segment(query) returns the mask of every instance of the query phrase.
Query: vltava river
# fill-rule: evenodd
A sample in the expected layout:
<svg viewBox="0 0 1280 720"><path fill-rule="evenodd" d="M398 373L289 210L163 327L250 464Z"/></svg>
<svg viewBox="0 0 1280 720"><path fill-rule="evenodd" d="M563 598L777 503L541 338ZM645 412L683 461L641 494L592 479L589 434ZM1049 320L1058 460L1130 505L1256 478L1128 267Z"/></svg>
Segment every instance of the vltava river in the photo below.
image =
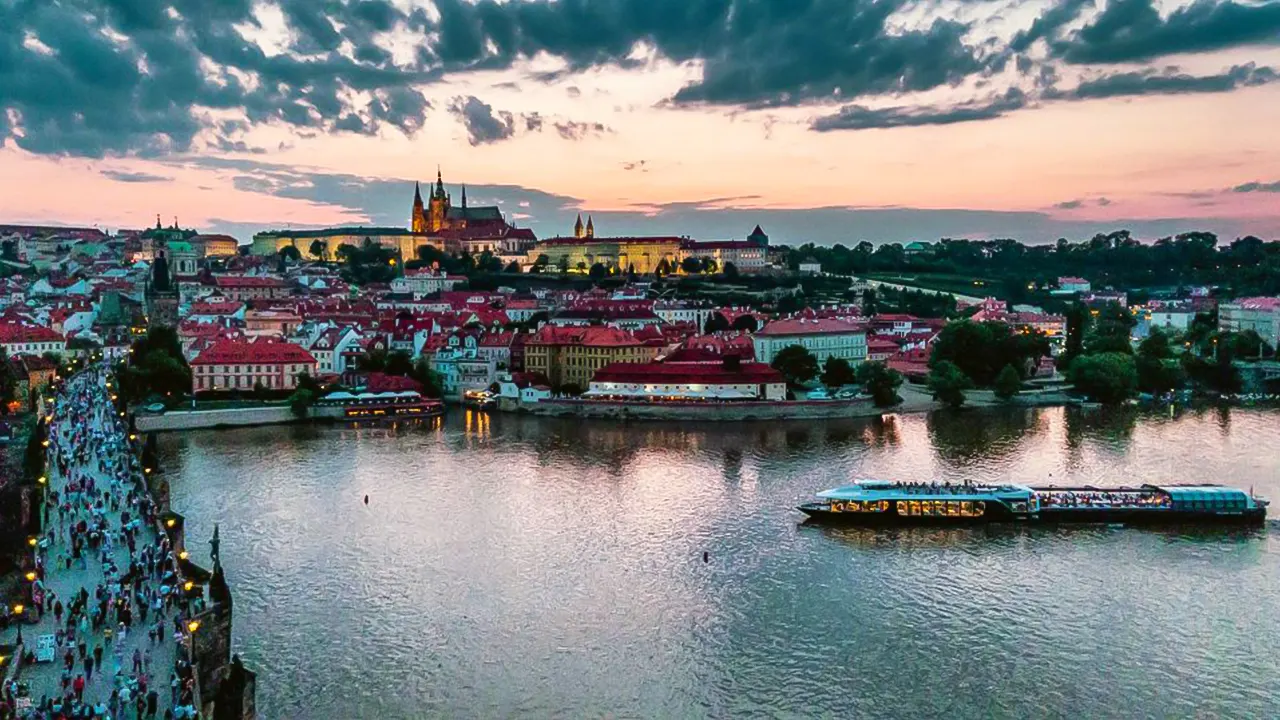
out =
<svg viewBox="0 0 1280 720"><path fill-rule="evenodd" d="M443 423L409 428L261 428L161 436L162 458L172 483L174 508L189 517L188 545L205 562L214 521L221 523L222 555L235 596L236 646L257 674L261 718L612 717L1069 718L1280 717L1280 523L1261 530L1184 533L1115 528L861 531L804 527L794 505L853 477L1112 484L1173 480L1229 482L1280 501L1280 413L1241 410L1189 412L1176 418L1045 409L890 417L887 421L730 425L595 424L454 411Z"/></svg>

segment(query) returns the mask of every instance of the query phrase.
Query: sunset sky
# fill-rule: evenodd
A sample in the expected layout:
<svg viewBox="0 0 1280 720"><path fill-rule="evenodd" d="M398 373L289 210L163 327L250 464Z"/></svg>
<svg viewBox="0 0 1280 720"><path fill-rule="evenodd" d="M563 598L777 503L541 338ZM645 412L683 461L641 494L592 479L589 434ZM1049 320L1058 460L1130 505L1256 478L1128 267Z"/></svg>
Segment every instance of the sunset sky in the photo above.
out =
<svg viewBox="0 0 1280 720"><path fill-rule="evenodd" d="M511 219L544 237L567 233L577 213L592 214L599 234L685 234L704 239L743 237L759 222L776 242L822 244L1001 236L1040 242L1126 227L1144 239L1191 230L1280 238L1280 2L1118 0L1045 2L796 0L14 0L0 4L0 221L129 227L171 222L248 239L258 229L345 224L407 225L414 180L433 181L439 166L455 198L465 182L470 204L499 204Z"/></svg>

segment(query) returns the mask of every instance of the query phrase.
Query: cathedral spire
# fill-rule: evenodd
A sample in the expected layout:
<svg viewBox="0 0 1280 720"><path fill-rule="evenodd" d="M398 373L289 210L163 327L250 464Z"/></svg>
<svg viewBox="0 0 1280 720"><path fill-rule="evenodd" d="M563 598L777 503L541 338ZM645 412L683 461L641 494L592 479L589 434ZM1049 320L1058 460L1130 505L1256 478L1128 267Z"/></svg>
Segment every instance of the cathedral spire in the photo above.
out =
<svg viewBox="0 0 1280 720"><path fill-rule="evenodd" d="M467 207L466 188L464 183L461 188L461 206L464 212Z"/></svg>
<svg viewBox="0 0 1280 720"><path fill-rule="evenodd" d="M594 230L593 219L589 214L585 229L585 233L586 237L590 238L594 238Z"/></svg>
<svg viewBox="0 0 1280 720"><path fill-rule="evenodd" d="M438 199L443 199L445 196L445 190L443 185L442 176L439 166L438 165L437 176L437 181L435 195Z"/></svg>
<svg viewBox="0 0 1280 720"><path fill-rule="evenodd" d="M161 214L157 213L156 230L162 229L162 227L161 220L160 215Z"/></svg>
<svg viewBox="0 0 1280 720"><path fill-rule="evenodd" d="M420 192L420 182L415 181L414 205L420 207L423 203Z"/></svg>
<svg viewBox="0 0 1280 720"><path fill-rule="evenodd" d="M582 238L584 235L584 228L581 216L579 212L574 227L574 238Z"/></svg>

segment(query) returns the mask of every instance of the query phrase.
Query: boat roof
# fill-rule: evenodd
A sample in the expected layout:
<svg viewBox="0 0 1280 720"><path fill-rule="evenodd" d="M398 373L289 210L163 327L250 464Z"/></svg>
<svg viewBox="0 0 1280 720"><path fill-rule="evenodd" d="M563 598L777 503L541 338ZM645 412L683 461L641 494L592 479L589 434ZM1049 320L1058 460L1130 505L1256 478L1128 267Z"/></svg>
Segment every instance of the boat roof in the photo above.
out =
<svg viewBox="0 0 1280 720"><path fill-rule="evenodd" d="M897 498L970 500L984 500L999 496L1030 496L1033 491L1029 487L1012 484L995 486L989 485L961 485L939 486L938 491L933 491L930 485L925 483L906 483L882 480L860 480L850 485L833 488L817 493L818 498L838 500L890 499Z"/></svg>
<svg viewBox="0 0 1280 720"><path fill-rule="evenodd" d="M1210 500L1228 498L1236 499L1247 496L1246 492L1240 489L1215 485L1170 485L1168 486L1157 486L1160 490L1169 494L1173 500L1183 501Z"/></svg>

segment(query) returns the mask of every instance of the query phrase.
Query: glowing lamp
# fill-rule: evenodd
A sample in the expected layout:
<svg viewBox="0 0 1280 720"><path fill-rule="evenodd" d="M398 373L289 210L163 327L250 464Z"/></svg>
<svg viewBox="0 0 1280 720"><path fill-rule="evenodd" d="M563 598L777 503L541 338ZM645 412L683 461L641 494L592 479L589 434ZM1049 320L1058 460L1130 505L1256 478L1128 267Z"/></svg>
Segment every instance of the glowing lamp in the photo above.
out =
<svg viewBox="0 0 1280 720"><path fill-rule="evenodd" d="M183 586L184 591L191 591L194 586L194 582L188 579Z"/></svg>
<svg viewBox="0 0 1280 720"><path fill-rule="evenodd" d="M40 476L36 481L40 484L46 484L47 480L47 476Z"/></svg>
<svg viewBox="0 0 1280 720"><path fill-rule="evenodd" d="M48 440L44 440L43 442L42 440L42 446L46 448L48 447L50 443Z"/></svg>
<svg viewBox="0 0 1280 720"><path fill-rule="evenodd" d="M131 441L135 441L137 436L135 435L137 434L130 434L129 436L129 440Z"/></svg>
<svg viewBox="0 0 1280 720"><path fill-rule="evenodd" d="M198 630L200 626L200 622L196 620L192 620L186 625L190 633L194 633Z"/></svg>
<svg viewBox="0 0 1280 720"><path fill-rule="evenodd" d="M176 524L176 520L172 518L166 520L166 527L172 528Z"/></svg>
<svg viewBox="0 0 1280 720"><path fill-rule="evenodd" d="M26 580L33 582L36 580L37 576L36 572L32 571L25 574Z"/></svg>
<svg viewBox="0 0 1280 720"><path fill-rule="evenodd" d="M17 615L21 615L25 609L24 605L20 604L15 604L13 607L13 614Z"/></svg>
<svg viewBox="0 0 1280 720"><path fill-rule="evenodd" d="M180 560L187 560L189 556L189 554L187 551L183 550L184 551L179 552L178 556Z"/></svg>
<svg viewBox="0 0 1280 720"><path fill-rule="evenodd" d="M35 547L38 543L38 540L34 537L29 537L28 542L29 546Z"/></svg>

